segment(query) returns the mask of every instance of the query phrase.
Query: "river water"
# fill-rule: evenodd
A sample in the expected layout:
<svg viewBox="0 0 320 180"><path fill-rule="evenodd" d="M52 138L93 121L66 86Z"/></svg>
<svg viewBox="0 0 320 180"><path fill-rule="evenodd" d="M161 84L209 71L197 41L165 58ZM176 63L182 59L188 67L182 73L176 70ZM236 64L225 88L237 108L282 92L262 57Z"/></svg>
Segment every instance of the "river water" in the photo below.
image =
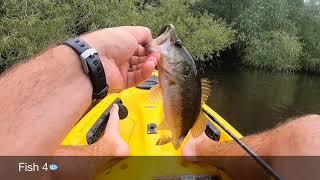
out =
<svg viewBox="0 0 320 180"><path fill-rule="evenodd" d="M211 107L244 135L255 133L271 128L279 123L284 121L289 118L313 113L320 114L320 76L315 75L279 73L247 70L231 70L233 71L213 72L206 72L205 76L211 80L212 90L211 94L208 99L207 104Z"/></svg>

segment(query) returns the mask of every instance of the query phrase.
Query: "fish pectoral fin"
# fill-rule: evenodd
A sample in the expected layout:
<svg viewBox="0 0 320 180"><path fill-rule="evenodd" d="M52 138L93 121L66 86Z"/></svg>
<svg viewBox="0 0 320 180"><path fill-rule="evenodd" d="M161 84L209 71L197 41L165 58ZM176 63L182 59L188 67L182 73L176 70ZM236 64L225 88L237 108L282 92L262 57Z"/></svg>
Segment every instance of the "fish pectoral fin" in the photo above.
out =
<svg viewBox="0 0 320 180"><path fill-rule="evenodd" d="M156 144L157 145L164 145L171 142L172 140L172 138L168 136L163 136L161 137L160 137Z"/></svg>
<svg viewBox="0 0 320 180"><path fill-rule="evenodd" d="M201 111L197 120L193 126L190 131L191 131L191 134L193 138L197 137L203 133L206 127L206 124L208 120L207 116L205 115L203 111Z"/></svg>
<svg viewBox="0 0 320 180"><path fill-rule="evenodd" d="M178 84L179 83L178 79L171 75L169 74L167 74L165 75L168 81L169 81L169 85Z"/></svg>
<svg viewBox="0 0 320 180"><path fill-rule="evenodd" d="M154 86L153 86L150 91L150 93L148 99L149 102L158 103L160 103L162 99L162 97L161 88L159 84Z"/></svg>
<svg viewBox="0 0 320 180"><path fill-rule="evenodd" d="M210 81L206 78L202 78L201 81L201 92L202 90L201 100L202 102L206 102L208 98L209 94L210 96L211 88Z"/></svg>
<svg viewBox="0 0 320 180"><path fill-rule="evenodd" d="M157 127L158 130L169 130L169 127L166 121L165 120L164 118L159 125Z"/></svg>
<svg viewBox="0 0 320 180"><path fill-rule="evenodd" d="M180 138L179 140L173 140L173 138L168 136L162 136L164 137L160 137L156 144L157 145L164 145L170 143L171 141L173 145L176 150L180 148L184 138Z"/></svg>
<svg viewBox="0 0 320 180"><path fill-rule="evenodd" d="M175 149L176 150L180 148L182 143L184 139L185 138L180 138L179 140L173 141L172 142L173 145Z"/></svg>

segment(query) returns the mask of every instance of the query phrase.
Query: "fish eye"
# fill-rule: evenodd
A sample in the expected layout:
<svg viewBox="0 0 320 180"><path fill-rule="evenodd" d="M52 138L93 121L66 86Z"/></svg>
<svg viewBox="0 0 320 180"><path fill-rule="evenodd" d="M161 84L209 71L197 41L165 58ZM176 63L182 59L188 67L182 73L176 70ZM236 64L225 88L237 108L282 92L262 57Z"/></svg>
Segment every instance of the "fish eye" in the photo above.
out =
<svg viewBox="0 0 320 180"><path fill-rule="evenodd" d="M189 65L187 65L186 67L185 65L184 74L185 76L189 75L191 69Z"/></svg>
<svg viewBox="0 0 320 180"><path fill-rule="evenodd" d="M181 40L179 39L177 39L175 43L175 45L180 46L178 47L182 47L182 45L183 45Z"/></svg>
<svg viewBox="0 0 320 180"><path fill-rule="evenodd" d="M181 40L178 36L176 36L175 41L175 45L179 47L182 47L183 45L182 41Z"/></svg>

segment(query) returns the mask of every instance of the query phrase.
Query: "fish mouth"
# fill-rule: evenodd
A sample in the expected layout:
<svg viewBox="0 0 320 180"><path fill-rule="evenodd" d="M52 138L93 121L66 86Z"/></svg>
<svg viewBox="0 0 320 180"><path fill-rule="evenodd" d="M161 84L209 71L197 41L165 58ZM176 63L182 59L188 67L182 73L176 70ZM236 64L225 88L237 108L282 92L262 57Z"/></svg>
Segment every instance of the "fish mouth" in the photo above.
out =
<svg viewBox="0 0 320 180"><path fill-rule="evenodd" d="M161 45L162 44L167 40L169 39L175 41L176 37L177 37L174 25L170 24L165 26L160 30L159 35L155 40L154 38L154 40L157 45Z"/></svg>
<svg viewBox="0 0 320 180"><path fill-rule="evenodd" d="M150 52L159 52L160 50L160 46L168 40L175 42L178 38L178 35L177 37L174 25L170 24L165 26L160 30L159 34L160 35L151 42L145 46Z"/></svg>
<svg viewBox="0 0 320 180"><path fill-rule="evenodd" d="M158 36L160 36L166 32L167 32L171 30L175 30L175 29L174 25L170 24L168 25L167 25L163 27L161 27L163 28L159 31Z"/></svg>

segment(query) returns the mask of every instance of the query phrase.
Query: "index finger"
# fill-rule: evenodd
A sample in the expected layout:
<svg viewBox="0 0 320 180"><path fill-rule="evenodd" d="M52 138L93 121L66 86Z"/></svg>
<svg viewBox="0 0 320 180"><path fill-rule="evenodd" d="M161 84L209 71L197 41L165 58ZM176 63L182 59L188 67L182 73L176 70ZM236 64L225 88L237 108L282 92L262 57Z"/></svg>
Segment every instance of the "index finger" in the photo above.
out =
<svg viewBox="0 0 320 180"><path fill-rule="evenodd" d="M119 109L118 105L115 103L112 108L110 112L108 123L105 130L105 133L107 136L117 134L119 130L119 117L118 113Z"/></svg>
<svg viewBox="0 0 320 180"><path fill-rule="evenodd" d="M141 26L125 26L129 31L136 39L139 44L144 45L151 42L153 40L151 30L149 28Z"/></svg>

